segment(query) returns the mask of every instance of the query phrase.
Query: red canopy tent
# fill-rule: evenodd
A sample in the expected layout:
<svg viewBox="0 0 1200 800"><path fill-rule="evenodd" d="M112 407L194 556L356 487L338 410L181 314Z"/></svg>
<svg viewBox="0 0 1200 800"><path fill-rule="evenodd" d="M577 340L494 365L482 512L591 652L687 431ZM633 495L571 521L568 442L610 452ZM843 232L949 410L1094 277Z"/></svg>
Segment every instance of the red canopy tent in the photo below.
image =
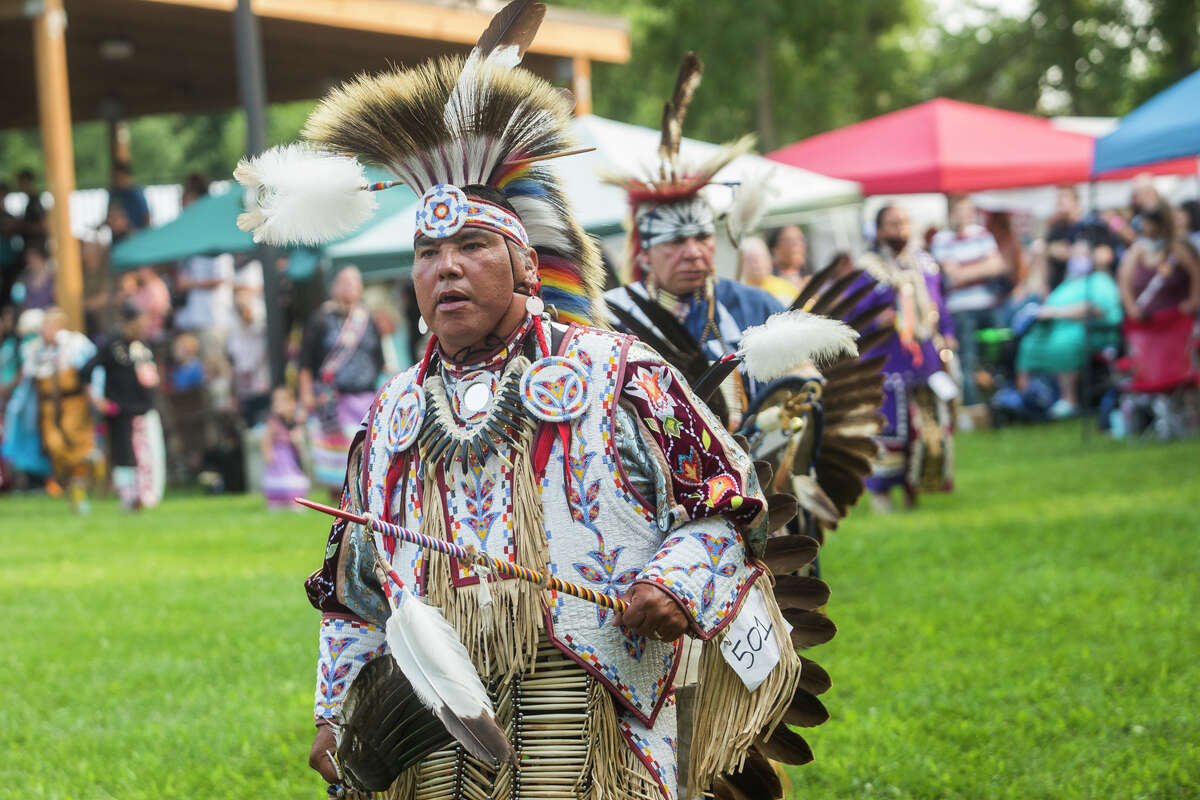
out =
<svg viewBox="0 0 1200 800"><path fill-rule="evenodd" d="M1189 158L1091 177L1094 143L1093 137L1054 128L1047 119L940 98L809 138L768 154L768 158L823 174L861 183L864 195L931 192L960 193L996 189L1125 178L1141 172L1160 174L1196 174L1197 159Z"/></svg>

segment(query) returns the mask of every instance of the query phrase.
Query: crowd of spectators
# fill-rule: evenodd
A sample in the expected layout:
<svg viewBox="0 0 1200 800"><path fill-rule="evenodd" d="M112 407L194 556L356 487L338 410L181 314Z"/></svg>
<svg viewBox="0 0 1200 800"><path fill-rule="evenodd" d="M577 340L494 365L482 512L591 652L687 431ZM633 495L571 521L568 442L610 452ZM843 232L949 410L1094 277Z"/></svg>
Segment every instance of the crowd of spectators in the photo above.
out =
<svg viewBox="0 0 1200 800"><path fill-rule="evenodd" d="M312 455L332 433L313 423L322 411L324 377L333 377L333 391L347 391L347 377L327 362L348 317L367 322L362 327L369 346L365 355L351 360L353 391L372 393L381 379L411 363L411 351L393 287L377 286L365 292L356 268L343 269L332 283L331 297L325 301L321 275L299 287L288 276L288 257L281 256L268 266L278 275L279 297L273 307L284 333L285 385L273 386L268 345L263 265L254 254L200 254L176 262L116 271L112 264L112 248L148 225L150 214L143 189L135 183L129 165L116 165L103 223L81 242L83 333L99 350L121 332L123 317L136 308L140 321L139 337L150 349L162 380L153 394L165 434L169 477L176 483L197 483L213 491L238 491L264 485L273 506L280 506L280 492L300 485L291 468L311 469ZM22 216L0 211L0 407L5 411L0 434L5 450L0 462L0 488L54 486L54 475L43 450L37 411L38 395L28 369L48 343L43 330L48 314L57 320L53 248L46 235L46 217L31 171L17 175L18 189L28 197ZM182 184L181 205L186 207L209 192L208 181L194 174ZM96 451L103 452L108 439L103 414L94 414Z"/></svg>
<svg viewBox="0 0 1200 800"><path fill-rule="evenodd" d="M383 378L412 363L415 334L411 299L387 286L364 287L357 269L342 269L332 280L327 297L318 278L301 291L288 276L286 255L267 265L279 278L280 296L271 311L280 315L286 346L286 381L279 387L272 382L262 262L248 254L198 254L176 262L114 272L111 248L149 225L150 208L128 165L117 164L102 225L82 242L84 334L101 351L133 312L162 380L155 393L173 480L231 492L262 484L272 505L312 474L332 491L360 406ZM940 271L961 379L961 425L1014 417L1053 419L1099 409L1101 425L1119 432L1127 426L1128 410L1117 408L1118 383L1112 378L1123 354L1137 348L1133 369L1158 347L1155 331L1180 331L1179 318L1194 321L1200 301L1200 204L1193 200L1173 209L1145 178L1136 180L1128 208L1086 213L1073 186L1058 189L1055 212L1038 235L1018 231L1010 213L979 213L968 197L948 197L946 227L927 231L925 242ZM57 320L53 250L34 172L22 169L15 186L27 199L19 215L4 210L9 187L0 181L0 403L4 408L0 487L38 485L52 476L38 441L37 397L27 367L35 362L46 319ZM804 229L792 224L743 240L738 256L737 279L764 290L789 305L813 274ZM182 184L181 205L186 207L208 193L208 181L194 174ZM844 274L854 268L853 254L841 251L824 267ZM97 442L104 442L103 418L96 416ZM1188 348L1191 336L1170 340Z"/></svg>
<svg viewBox="0 0 1200 800"><path fill-rule="evenodd" d="M1160 197L1148 175L1134 180L1128 207L1085 213L1075 186L1058 187L1054 214L1036 231L1018 232L1011 212L979 212L968 196L947 197L947 225L927 231L927 249L940 268L942 288L954 327L953 341L961 384L960 427L1014 419L1061 419L1096 410L1101 427L1122 436L1129 424L1129 409L1117 406L1124 386L1137 385L1136 373L1158 357L1187 365L1195 337L1172 333L1192 329L1200 303L1200 202L1191 199L1176 208ZM747 238L739 253L738 278L790 303L809 276L804 235L799 227L789 226L771 231L766 239ZM839 253L828 267L848 271L853 263L850 253Z"/></svg>

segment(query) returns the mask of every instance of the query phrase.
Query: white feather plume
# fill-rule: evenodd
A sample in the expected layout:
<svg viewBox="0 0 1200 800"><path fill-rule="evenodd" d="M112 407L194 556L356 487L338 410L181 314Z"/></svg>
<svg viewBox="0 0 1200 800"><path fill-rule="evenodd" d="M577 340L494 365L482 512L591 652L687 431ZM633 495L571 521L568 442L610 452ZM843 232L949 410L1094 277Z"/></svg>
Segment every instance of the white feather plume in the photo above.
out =
<svg viewBox="0 0 1200 800"><path fill-rule="evenodd" d="M773 314L764 324L749 328L743 333L738 352L743 359L746 372L754 380L769 381L784 375L807 361L826 362L841 356L856 356L858 332L843 322L798 310Z"/></svg>
<svg viewBox="0 0 1200 800"><path fill-rule="evenodd" d="M473 755L481 760L515 760L511 746L494 719L491 701L458 635L437 609L427 605L404 588L396 592L394 609L385 626L386 640L392 655L422 703L435 713L453 736Z"/></svg>
<svg viewBox="0 0 1200 800"><path fill-rule="evenodd" d="M254 207L238 217L238 228L252 233L255 241L278 246L293 244L320 244L350 233L370 218L377 204L372 192L367 189L363 167L356 159L321 151L301 143L271 149L251 159L242 159L234 173L235 179L254 194Z"/></svg>

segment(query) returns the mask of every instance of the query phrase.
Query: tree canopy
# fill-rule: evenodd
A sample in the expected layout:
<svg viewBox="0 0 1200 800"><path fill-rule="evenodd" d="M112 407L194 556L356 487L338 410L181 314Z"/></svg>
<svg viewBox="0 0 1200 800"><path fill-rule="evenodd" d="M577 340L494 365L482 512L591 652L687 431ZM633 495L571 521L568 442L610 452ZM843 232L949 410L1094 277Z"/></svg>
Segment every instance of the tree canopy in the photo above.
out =
<svg viewBox="0 0 1200 800"><path fill-rule="evenodd" d="M1027 13L1014 17L972 3L969 25L938 17L923 0L807 0L803 4L776 0L701 3L694 0L551 0L557 4L627 16L631 25L634 53L629 65L596 64L593 75L594 106L597 114L656 127L682 55L693 49L706 64L702 88L697 94L686 125L687 135L714 141L730 140L748 131L757 132L760 150L769 150L810 135L939 96L1031 113L1118 116L1200 67L1200 0L1030 0ZM206 115L159 115L130 121L132 159L137 179L144 183L178 182L194 171L216 178L228 177L242 152L246 132L240 111L225 110ZM108 134L104 123L83 123L75 127L77 181L81 188L107 186L109 173ZM40 143L36 130L0 133L0 162L11 175L24 166L40 169ZM267 114L271 144L295 139L312 102L273 105Z"/></svg>

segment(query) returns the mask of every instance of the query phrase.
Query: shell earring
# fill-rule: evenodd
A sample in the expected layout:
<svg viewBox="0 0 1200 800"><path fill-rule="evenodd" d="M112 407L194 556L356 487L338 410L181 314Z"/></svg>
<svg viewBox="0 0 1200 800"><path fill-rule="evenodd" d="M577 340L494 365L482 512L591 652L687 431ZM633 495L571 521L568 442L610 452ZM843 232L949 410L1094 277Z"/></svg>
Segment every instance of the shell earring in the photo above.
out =
<svg viewBox="0 0 1200 800"><path fill-rule="evenodd" d="M429 333L429 328L427 323L421 315L418 319L418 333L423 336Z"/></svg>

